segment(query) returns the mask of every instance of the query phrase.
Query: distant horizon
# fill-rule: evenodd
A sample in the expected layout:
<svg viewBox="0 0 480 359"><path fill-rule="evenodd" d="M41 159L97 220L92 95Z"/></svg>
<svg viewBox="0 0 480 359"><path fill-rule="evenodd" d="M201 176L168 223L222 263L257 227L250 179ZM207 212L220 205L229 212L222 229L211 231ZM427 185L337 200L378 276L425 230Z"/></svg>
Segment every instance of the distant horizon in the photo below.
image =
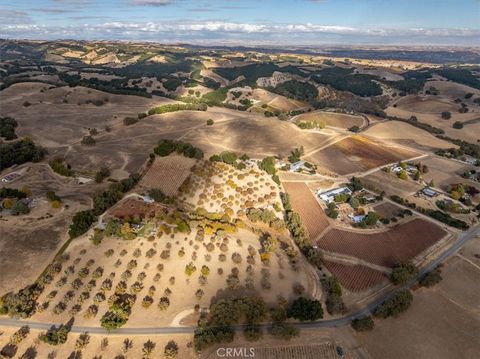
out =
<svg viewBox="0 0 480 359"><path fill-rule="evenodd" d="M265 46L338 46L346 45L385 46L447 46L480 47L480 0L459 0L455 2L447 0L402 0L395 2L380 0L276 0L242 0L219 1L213 0L106 0L101 2L90 0L24 0L15 2L0 0L0 38L57 41L64 39L92 41L155 41L163 43L186 43L198 45Z"/></svg>
<svg viewBox="0 0 480 359"><path fill-rule="evenodd" d="M143 43L156 44L162 46L187 46L207 48L212 47L218 48L222 47L229 48L234 48L238 47L245 48L289 49L347 49L382 50L392 48L393 51L403 49L410 51L421 50L446 50L454 48L459 49L463 49L480 50L480 45L467 45L455 44L451 45L429 44L386 44L370 43L358 44L336 43L301 44L295 45L291 44L269 43L251 43L247 44L243 42L200 42L178 41L173 41L130 39L102 39L62 38L50 39L10 38L0 36L0 41L37 42L95 42L100 43L104 42L119 43L135 43L139 44Z"/></svg>

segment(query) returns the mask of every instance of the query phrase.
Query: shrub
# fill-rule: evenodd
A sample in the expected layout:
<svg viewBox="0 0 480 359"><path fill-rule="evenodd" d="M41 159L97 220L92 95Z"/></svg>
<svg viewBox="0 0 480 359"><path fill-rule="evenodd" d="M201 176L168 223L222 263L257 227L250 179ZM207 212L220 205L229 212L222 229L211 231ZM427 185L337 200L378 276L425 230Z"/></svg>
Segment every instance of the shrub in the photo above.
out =
<svg viewBox="0 0 480 359"><path fill-rule="evenodd" d="M288 340L299 335L299 330L295 327L289 324L285 323L274 323L270 331L271 335L277 338L282 339Z"/></svg>
<svg viewBox="0 0 480 359"><path fill-rule="evenodd" d="M393 266L392 271L390 278L393 284L397 285L401 285L405 284L412 279L418 274L418 268L414 264L410 262L404 263L397 263Z"/></svg>
<svg viewBox="0 0 480 359"><path fill-rule="evenodd" d="M166 310L169 307L170 303L170 301L167 296L166 298L165 296L163 297L161 297L158 305L158 309L164 311L162 310Z"/></svg>
<svg viewBox="0 0 480 359"><path fill-rule="evenodd" d="M39 339L44 342L51 345L57 345L64 344L67 340L68 334L70 330L69 328L61 324L58 328L54 326L51 327L47 332L40 335Z"/></svg>
<svg viewBox="0 0 480 359"><path fill-rule="evenodd" d="M165 347L164 352L164 356L168 359L173 359L177 357L179 349L178 346L175 341L171 340L172 341L169 341Z"/></svg>
<svg viewBox="0 0 480 359"><path fill-rule="evenodd" d="M245 338L249 341L257 341L261 339L263 335L262 329L259 325L251 324L246 326L244 330L244 334Z"/></svg>
<svg viewBox="0 0 480 359"><path fill-rule="evenodd" d="M323 310L320 301L314 300L310 300L304 297L300 297L294 301L288 310L288 316L299 320L304 321L310 320L311 321L323 318Z"/></svg>
<svg viewBox="0 0 480 359"><path fill-rule="evenodd" d="M361 332L370 331L374 329L374 322L371 316L365 316L365 317L354 319L351 323L352 328L356 331Z"/></svg>
<svg viewBox="0 0 480 359"><path fill-rule="evenodd" d="M391 316L395 317L409 308L413 300L413 294L408 290L401 290L396 293L391 297L378 306L374 313L375 317L386 318Z"/></svg>
<svg viewBox="0 0 480 359"><path fill-rule="evenodd" d="M431 271L427 273L420 279L419 283L420 285L428 288L432 287L436 284L437 284L443 279L441 275L441 267L437 267Z"/></svg>

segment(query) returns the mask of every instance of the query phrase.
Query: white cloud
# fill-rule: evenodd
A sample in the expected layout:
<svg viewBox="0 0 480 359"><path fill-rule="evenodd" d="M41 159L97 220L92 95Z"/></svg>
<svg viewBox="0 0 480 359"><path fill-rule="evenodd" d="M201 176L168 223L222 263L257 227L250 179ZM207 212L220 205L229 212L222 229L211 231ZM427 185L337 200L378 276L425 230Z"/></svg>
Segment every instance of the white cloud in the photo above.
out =
<svg viewBox="0 0 480 359"><path fill-rule="evenodd" d="M131 0L131 3L134 5L149 6L162 6L169 5L175 2L174 0Z"/></svg>
<svg viewBox="0 0 480 359"><path fill-rule="evenodd" d="M42 26L32 25L25 22L20 23L17 18L17 22L0 24L0 37L16 38L54 39L59 37L81 39L154 40L168 42L182 41L189 42L207 42L212 39L217 43L224 41L234 41L247 43L251 41L267 43L272 42L288 44L309 44L325 42L348 43L355 43L358 39L364 43L416 43L454 45L480 45L480 29L422 28L397 29L374 27L353 27L313 24L309 23L299 24L259 23L240 23L224 21L182 21L160 22L107 22L101 23L65 26Z"/></svg>

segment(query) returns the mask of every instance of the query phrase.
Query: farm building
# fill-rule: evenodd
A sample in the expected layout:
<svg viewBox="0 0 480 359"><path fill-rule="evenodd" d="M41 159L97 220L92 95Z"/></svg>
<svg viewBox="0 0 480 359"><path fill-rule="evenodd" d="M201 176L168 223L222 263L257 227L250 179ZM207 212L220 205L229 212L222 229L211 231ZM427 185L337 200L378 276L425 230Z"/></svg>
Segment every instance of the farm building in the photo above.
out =
<svg viewBox="0 0 480 359"><path fill-rule="evenodd" d="M289 171L292 172L296 172L304 168L305 168L305 161L298 161L296 162L291 164L290 167Z"/></svg>
<svg viewBox="0 0 480 359"><path fill-rule="evenodd" d="M11 182L21 176L17 173L15 172L11 172L13 173L10 173L1 178L1 181L7 183Z"/></svg>
<svg viewBox="0 0 480 359"><path fill-rule="evenodd" d="M348 216L354 223L358 223L362 222L365 217L365 215L355 215L349 214Z"/></svg>
<svg viewBox="0 0 480 359"><path fill-rule="evenodd" d="M428 187L424 187L426 188L422 189L422 194L423 194L429 197L435 197L440 193Z"/></svg>
<svg viewBox="0 0 480 359"><path fill-rule="evenodd" d="M316 195L322 200L327 203L333 202L335 200L335 196L342 194L348 195L352 195L352 191L347 187L343 187L339 188L333 189Z"/></svg>

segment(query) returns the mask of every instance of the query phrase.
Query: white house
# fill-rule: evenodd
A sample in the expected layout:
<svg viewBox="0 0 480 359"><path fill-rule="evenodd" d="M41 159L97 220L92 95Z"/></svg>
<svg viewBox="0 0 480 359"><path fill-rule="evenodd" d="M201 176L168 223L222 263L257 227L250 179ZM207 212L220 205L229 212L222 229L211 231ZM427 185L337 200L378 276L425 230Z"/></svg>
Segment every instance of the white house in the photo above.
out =
<svg viewBox="0 0 480 359"><path fill-rule="evenodd" d="M305 164L305 162L303 161L297 161L297 162L290 164L290 168L289 171L291 172L295 172L299 171L299 170L304 168Z"/></svg>
<svg viewBox="0 0 480 359"><path fill-rule="evenodd" d="M327 203L333 202L335 200L335 196L342 194L351 195L352 191L347 187L342 187L340 188L332 189L328 191L320 193L317 194L320 199Z"/></svg>

